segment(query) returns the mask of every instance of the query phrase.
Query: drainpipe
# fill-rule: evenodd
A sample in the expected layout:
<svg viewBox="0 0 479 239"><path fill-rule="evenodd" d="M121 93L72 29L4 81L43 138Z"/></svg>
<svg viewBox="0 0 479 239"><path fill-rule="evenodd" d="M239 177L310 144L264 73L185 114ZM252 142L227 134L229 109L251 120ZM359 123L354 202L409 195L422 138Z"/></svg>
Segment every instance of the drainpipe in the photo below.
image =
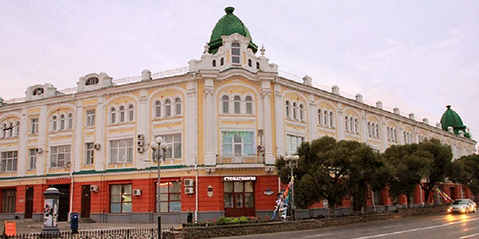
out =
<svg viewBox="0 0 479 239"><path fill-rule="evenodd" d="M196 191L195 198L195 223L199 222L198 221L198 193L199 195L198 188L198 165L196 161L195 163L196 178L195 189L195 193ZM194 158L197 160L197 157Z"/></svg>

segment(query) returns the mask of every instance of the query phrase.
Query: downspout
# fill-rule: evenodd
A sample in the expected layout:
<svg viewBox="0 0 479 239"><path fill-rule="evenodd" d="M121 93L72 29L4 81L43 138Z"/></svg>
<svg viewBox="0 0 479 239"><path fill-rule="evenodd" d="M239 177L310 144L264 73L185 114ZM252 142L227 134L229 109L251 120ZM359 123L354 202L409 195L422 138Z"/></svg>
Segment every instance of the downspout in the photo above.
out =
<svg viewBox="0 0 479 239"><path fill-rule="evenodd" d="M195 193L196 191L195 198L195 223L199 222L198 221L198 193L199 195L198 188L198 166L197 162L196 163L195 161L195 166L196 177L195 182L196 180L195 187ZM195 155L195 160L196 162L197 160L197 158Z"/></svg>
<svg viewBox="0 0 479 239"><path fill-rule="evenodd" d="M70 222L71 215L73 208L73 198L74 192L73 194L74 188L74 183L73 174L75 166L74 161L71 157L70 164L71 164L70 177L71 183L70 196L69 215L66 221ZM76 122L75 125L75 133L77 133L78 124ZM75 93L73 93L72 96L72 100L75 100ZM76 113L77 116L78 114L78 112L74 112ZM75 107L75 111L77 108L78 107ZM74 146L73 148L75 148Z"/></svg>

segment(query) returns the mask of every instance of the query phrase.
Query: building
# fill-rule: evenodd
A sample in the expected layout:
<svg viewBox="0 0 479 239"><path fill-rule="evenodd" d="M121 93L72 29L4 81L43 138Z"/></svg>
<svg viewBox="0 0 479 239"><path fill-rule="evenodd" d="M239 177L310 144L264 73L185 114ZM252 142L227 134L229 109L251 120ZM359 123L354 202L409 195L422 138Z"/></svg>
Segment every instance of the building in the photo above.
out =
<svg viewBox="0 0 479 239"><path fill-rule="evenodd" d="M465 136L462 121L434 126L429 125L427 119L416 121L413 114L403 118L398 108L391 112L383 109L381 101L374 106L366 105L359 94L353 100L341 95L337 86L328 91L313 87L311 77L305 76L302 82L294 81L278 71L278 66L269 62L263 47L258 49L244 24L233 14L234 8L228 7L225 15L218 21L200 59L188 61L188 67L158 74L145 70L138 79L114 80L105 73L93 73L80 77L77 88L60 92L52 84L35 85L28 88L24 100L0 101L0 148L1 156L0 179L0 218L28 218L43 220L43 193L50 185L60 190L59 221L67 220L69 212L79 212L81 218L91 218L98 222L134 222L151 223L156 221L158 169L149 144L161 135L169 146L161 163L160 206L163 222L185 222L187 211L194 212L198 221L223 216L272 216L277 193L283 189L275 172L275 161L280 156L294 153L300 144L326 135L341 139L355 140L367 143L380 152L392 145L418 142L430 138L437 138L452 146L455 158L473 153L476 142ZM385 209L391 204L384 192L371 192L372 197L367 200L370 207ZM451 185L444 188L449 193L460 195L469 192L458 185ZM314 206L314 215L326 213L323 203ZM419 205L423 200L419 187L414 202ZM339 210L350 211L346 202Z"/></svg>

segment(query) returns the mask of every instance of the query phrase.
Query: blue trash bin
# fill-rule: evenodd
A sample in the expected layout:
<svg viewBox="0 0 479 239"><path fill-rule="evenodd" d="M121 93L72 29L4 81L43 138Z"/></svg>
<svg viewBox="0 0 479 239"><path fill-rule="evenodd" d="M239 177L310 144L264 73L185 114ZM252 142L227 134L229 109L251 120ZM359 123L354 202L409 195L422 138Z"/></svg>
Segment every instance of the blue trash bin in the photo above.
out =
<svg viewBox="0 0 479 239"><path fill-rule="evenodd" d="M74 233L78 233L79 216L77 212L73 212L72 214L71 212L70 224L71 224L70 226L73 234Z"/></svg>

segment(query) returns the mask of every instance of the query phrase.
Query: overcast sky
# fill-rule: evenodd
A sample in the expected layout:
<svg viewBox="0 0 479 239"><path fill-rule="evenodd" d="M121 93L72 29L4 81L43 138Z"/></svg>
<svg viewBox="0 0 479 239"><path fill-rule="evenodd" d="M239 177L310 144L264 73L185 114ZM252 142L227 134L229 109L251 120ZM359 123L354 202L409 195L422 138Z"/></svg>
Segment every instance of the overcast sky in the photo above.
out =
<svg viewBox="0 0 479 239"><path fill-rule="evenodd" d="M339 86L342 94L352 96L361 93L367 103L373 104L380 99L386 109L400 108L402 115L414 113L418 122L427 117L430 125L435 125L440 119L448 104L461 116L464 124L470 128L473 138L478 140L479 134L479 1L418 0L282 1L160 1L86 0L80 1L46 0L42 1L0 0L0 77L1 81L0 96L6 100L23 97L28 86L38 84L51 83L60 90L77 86L78 78L87 74L105 72L115 79L141 75L141 70L148 69L153 73L186 66L189 59L199 59L217 21L225 14L224 7L235 6L234 14L240 18L249 30L256 45L264 45L269 62L278 64L280 70L301 77L309 74L315 83L330 89L334 85Z"/></svg>

